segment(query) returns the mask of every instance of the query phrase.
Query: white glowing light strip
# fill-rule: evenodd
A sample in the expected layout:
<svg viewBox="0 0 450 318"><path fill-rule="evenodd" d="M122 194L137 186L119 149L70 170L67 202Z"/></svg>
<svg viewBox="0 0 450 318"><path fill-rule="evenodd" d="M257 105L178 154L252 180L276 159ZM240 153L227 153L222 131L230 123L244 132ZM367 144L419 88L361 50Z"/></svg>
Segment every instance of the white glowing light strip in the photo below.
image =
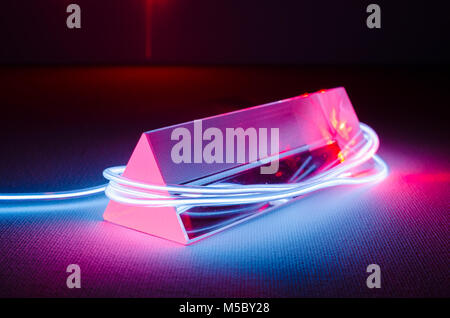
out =
<svg viewBox="0 0 450 318"><path fill-rule="evenodd" d="M267 193L261 193L237 195L225 195L213 197L188 198L182 197L168 197L165 199L146 199L145 193L140 193L142 197L129 197L126 193L118 191L116 188L108 186L105 192L110 199L129 205L153 207L168 206L218 206L256 203L296 197L315 191L329 187L340 185L352 185L378 181L384 178L387 174L387 165L377 156L372 157L380 168L380 172L376 174L365 177L340 177L333 179L319 180L312 183L310 182L299 184L291 189L282 191L278 190Z"/></svg>
<svg viewBox="0 0 450 318"><path fill-rule="evenodd" d="M0 200L9 201L16 201L39 200L49 200L60 199L77 198L102 193L105 191L107 184L88 188L86 188L70 191L52 192L32 193L22 193L0 194Z"/></svg>
<svg viewBox="0 0 450 318"><path fill-rule="evenodd" d="M379 139L375 132L367 125L361 124L360 126L366 141L359 151L338 166L327 171L305 182L277 185L233 185L233 189L228 185L191 186L187 185L180 186L174 185L160 186L138 182L122 177L119 172L123 167L112 168L105 170L104 176L111 181L105 192L108 197L115 201L130 205L151 207L170 206L178 207L183 206L217 206L258 203L291 198L303 195L321 189L333 186L342 185L360 184L382 180L387 174L388 168L382 159L375 155L379 145ZM376 173L362 177L349 177L347 172L351 169L359 166L370 159L374 159ZM156 193L151 191L161 191Z"/></svg>
<svg viewBox="0 0 450 318"><path fill-rule="evenodd" d="M184 185L169 185L161 186L133 181L121 176L126 166L112 167L104 170L103 176L110 181L108 185L104 185L65 192L0 194L0 201L13 201L46 200L76 198L92 195L104 192L111 199L126 204L140 206L215 206L266 202L276 200L287 199L295 197L328 187L340 185L358 184L377 181L383 179L387 174L388 168L382 159L375 155L379 145L379 139L375 132L368 126L361 123L360 126L365 138L365 143L360 149L341 164L327 171L304 182L285 184L261 185L237 185L221 184L204 186ZM348 177L349 170L362 164L372 158L379 172L363 177Z"/></svg>
<svg viewBox="0 0 450 318"><path fill-rule="evenodd" d="M182 185L165 185L163 186L138 182L121 176L125 169L125 166L118 166L105 169L103 173L104 177L110 181L109 186L118 189L120 185L147 190L182 193L186 195L190 193L213 194L233 194L252 193L256 191L263 192L270 192L295 187L295 183L288 184L254 185L244 185L214 184L206 186ZM366 124L362 124L361 128L365 128L369 130L369 133L374 133L366 141L364 147L353 157L356 158L361 154L365 154L366 159L370 159L376 151L378 147L378 138L374 132ZM329 174L336 170L330 169L326 174ZM373 146L373 140L376 140L376 144ZM373 147L372 151L368 150ZM346 170L349 168L343 168Z"/></svg>

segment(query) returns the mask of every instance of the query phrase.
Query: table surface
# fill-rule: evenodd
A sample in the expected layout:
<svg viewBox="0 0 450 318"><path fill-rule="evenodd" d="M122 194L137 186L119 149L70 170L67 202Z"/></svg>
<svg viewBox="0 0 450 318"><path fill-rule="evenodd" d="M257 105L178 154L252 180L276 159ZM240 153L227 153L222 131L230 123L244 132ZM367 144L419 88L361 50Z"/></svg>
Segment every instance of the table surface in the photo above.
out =
<svg viewBox="0 0 450 318"><path fill-rule="evenodd" d="M108 200L102 195L83 199L30 204L0 203L0 296L5 297L248 297L449 297L449 197L448 134L442 114L445 104L445 79L448 73L436 68L412 70L406 67L239 67L31 67L1 68L0 73L1 101L6 111L1 120L4 139L0 171L0 192L13 192L59 190L93 185L103 182L100 171L107 166L125 164L142 131L300 94L309 91L341 85L345 86L361 120L371 125L380 134L381 144L379 153L389 165L390 174L383 182L367 186L334 188L318 192L187 247L102 221L102 214ZM382 289L368 289L366 267L373 262L381 266ZM70 264L80 264L82 289L66 288L66 267Z"/></svg>

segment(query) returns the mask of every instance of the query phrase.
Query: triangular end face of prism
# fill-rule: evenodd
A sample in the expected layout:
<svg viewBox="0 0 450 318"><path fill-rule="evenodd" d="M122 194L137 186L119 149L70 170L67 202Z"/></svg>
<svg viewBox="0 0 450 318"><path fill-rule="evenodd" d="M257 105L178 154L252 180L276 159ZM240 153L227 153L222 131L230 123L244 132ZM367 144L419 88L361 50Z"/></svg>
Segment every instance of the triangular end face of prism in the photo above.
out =
<svg viewBox="0 0 450 318"><path fill-rule="evenodd" d="M178 216L174 207L138 207L120 203L111 200L108 205L102 217L107 221L142 232L174 241L183 244L187 244L188 239L182 227L182 223ZM152 149L151 143L147 135L143 133L128 163L123 175L126 177L137 181L160 185L166 185Z"/></svg>

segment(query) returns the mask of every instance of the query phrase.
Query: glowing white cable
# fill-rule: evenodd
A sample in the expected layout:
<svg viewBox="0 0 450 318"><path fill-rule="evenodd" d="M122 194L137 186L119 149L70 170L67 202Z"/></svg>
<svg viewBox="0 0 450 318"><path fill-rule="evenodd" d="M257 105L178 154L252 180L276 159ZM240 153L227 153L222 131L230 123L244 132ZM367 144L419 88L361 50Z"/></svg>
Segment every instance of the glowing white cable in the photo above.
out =
<svg viewBox="0 0 450 318"><path fill-rule="evenodd" d="M88 196L101 193L105 191L107 184L103 184L98 186L69 191L53 192L31 193L22 193L0 194L0 201L17 201L40 200L48 200L63 199L76 198Z"/></svg>
<svg viewBox="0 0 450 318"><path fill-rule="evenodd" d="M164 199L147 199L145 192L140 192L141 197L134 197L130 196L125 192L118 191L115 187L108 186L104 193L111 199L129 205L153 207L164 206L218 206L257 203L295 197L332 186L343 185L350 185L359 184L377 181L385 177L387 173L387 165L377 156L372 157L381 168L380 171L376 174L365 177L344 177L332 179L318 180L314 182L304 182L288 190L279 190L270 192L236 195L224 195L212 197L211 196L194 198L180 197L168 197Z"/></svg>
<svg viewBox="0 0 450 318"><path fill-rule="evenodd" d="M360 123L361 130L364 135L364 142L356 152L352 149L346 149L354 153L342 163L319 174L304 182L265 185L267 184L243 185L217 184L204 186L178 185L157 185L138 182L121 176L126 166L110 167L103 172L104 177L109 180L109 184L94 187L62 192L0 194L0 201L52 200L57 199L77 198L96 194L104 192L112 200L130 205L155 207L160 206L217 206L243 204L259 203L296 197L321 189L333 186L342 185L358 184L377 181L383 179L387 174L388 168L382 159L375 155L379 145L378 135L368 126ZM374 160L376 173L362 177L352 177L347 176L350 170L361 165L370 159ZM358 144L352 148L359 148Z"/></svg>
<svg viewBox="0 0 450 318"><path fill-rule="evenodd" d="M138 182L122 177L118 171L122 171L122 167L106 169L104 175L110 182L105 192L110 199L124 204L149 207L170 206L178 207L185 206L219 206L258 203L291 198L303 195L321 189L332 186L358 184L377 181L383 179L387 174L387 165L375 154L379 146L378 136L368 125L361 124L361 129L364 135L365 142L360 149L341 164L306 181L297 183L269 185L237 185L232 188L228 185L201 186L177 185L168 185L160 186ZM346 175L350 170L359 166L373 158L376 167L375 172L367 176L359 177L350 177Z"/></svg>
<svg viewBox="0 0 450 318"><path fill-rule="evenodd" d="M216 184L205 186L166 185L157 185L144 183L132 180L122 176L121 175L125 169L125 166L118 166L105 169L103 173L104 177L110 181L109 186L117 189L121 185L144 190L181 193L186 194L190 193L213 194L218 194L222 195L227 194L233 194L252 193L256 191L269 192L285 189L289 189L296 186L295 182L290 184L252 185L232 185L231 189L229 184L224 185L220 184ZM361 129L366 130L371 135L367 139L363 147L354 157L354 159L358 159L363 155L364 159L357 161L358 165L364 161L370 159L374 154L378 148L378 138L374 131L365 124L361 124ZM335 175L340 170L335 170L331 169L319 177ZM347 170L350 165L350 161L347 162L345 167L340 167L341 170ZM126 192L132 191L129 189L123 192ZM146 193L142 193L145 197Z"/></svg>

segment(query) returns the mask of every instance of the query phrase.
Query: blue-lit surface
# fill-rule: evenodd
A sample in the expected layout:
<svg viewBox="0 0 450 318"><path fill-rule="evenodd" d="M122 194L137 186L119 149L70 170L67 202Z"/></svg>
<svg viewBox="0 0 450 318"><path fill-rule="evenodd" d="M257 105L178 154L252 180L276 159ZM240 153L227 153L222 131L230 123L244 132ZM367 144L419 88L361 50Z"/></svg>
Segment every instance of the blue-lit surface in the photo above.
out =
<svg viewBox="0 0 450 318"><path fill-rule="evenodd" d="M107 201L103 196L63 202L65 209L60 209L60 203L41 203L40 208L8 205L0 220L1 296L190 296L269 296L278 297L313 296L363 296L442 295L446 289L445 279L448 268L448 251L439 233L444 233L448 219L445 201L426 198L425 194L441 197L447 192L448 177L436 177L444 166L444 162L428 157L424 165L424 155L414 157L415 149L384 143L381 153L391 168L391 173L382 184L328 189L279 208L276 213L269 213L187 248L180 245L102 221L102 213ZM82 271L82 290L68 290L65 284L65 268L72 263L80 264ZM365 284L367 264L378 263L382 269L383 289L370 291ZM426 173L435 177L432 183L429 178L416 178Z"/></svg>

